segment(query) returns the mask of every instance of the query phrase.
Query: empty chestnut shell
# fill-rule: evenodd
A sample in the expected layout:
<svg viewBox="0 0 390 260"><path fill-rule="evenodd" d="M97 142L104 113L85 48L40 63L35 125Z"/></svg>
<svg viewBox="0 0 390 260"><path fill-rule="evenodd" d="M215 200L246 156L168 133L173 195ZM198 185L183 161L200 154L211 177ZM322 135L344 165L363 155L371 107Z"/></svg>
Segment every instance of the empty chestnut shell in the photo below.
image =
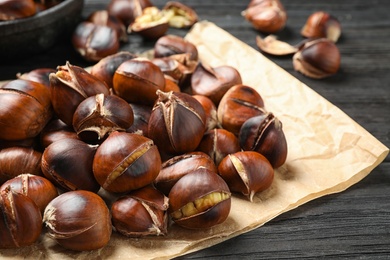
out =
<svg viewBox="0 0 390 260"><path fill-rule="evenodd" d="M132 124L134 120L133 112L131 106L123 99L114 95L105 96L104 94L97 94L99 95L89 97L82 101L77 108L73 117L73 127L80 139L81 139L88 143L95 143L100 142L112 132L117 131L126 131Z"/></svg>
<svg viewBox="0 0 390 260"><path fill-rule="evenodd" d="M45 177L49 179L52 183L66 191L76 190L80 189L95 192L99 190L100 186L95 179L92 170L92 164L96 148L89 145L81 140L64 138L66 139L61 139L49 145L44 151L42 156L41 167Z"/></svg>
<svg viewBox="0 0 390 260"><path fill-rule="evenodd" d="M93 162L93 172L96 179L105 190L116 193L127 192L143 187L152 183L158 174L161 168L161 159L157 148L154 144L152 140L141 135L123 132L113 132L108 137L97 149Z"/></svg>
<svg viewBox="0 0 390 260"><path fill-rule="evenodd" d="M231 203L231 193L226 183L219 175L204 168L198 168L179 179L172 188L169 194L169 213L173 221L180 226L191 229L210 228L225 221L230 213Z"/></svg>
<svg viewBox="0 0 390 260"><path fill-rule="evenodd" d="M154 186L163 193L168 196L170 191L173 186L180 178L184 176L188 173L201 167L209 170L217 174L217 168L213 160L206 154L202 152L191 152L180 155L174 157L168 160L163 163L160 172L154 182Z"/></svg>
<svg viewBox="0 0 390 260"><path fill-rule="evenodd" d="M77 191L69 191L58 196L49 203L44 212L43 221L48 230L48 236L52 238L59 244L65 248L78 251L94 250L104 247L109 241L111 236L112 230L111 220L109 210L102 198L93 192L82 190Z"/></svg>
<svg viewBox="0 0 390 260"><path fill-rule="evenodd" d="M218 171L221 177L225 180L231 191L241 193L251 201L256 193L266 190L271 186L274 178L274 171L270 163L264 156L259 153L251 151L245 151L227 155L224 159L223 159L218 167Z"/></svg>
<svg viewBox="0 0 390 260"><path fill-rule="evenodd" d="M157 98L156 91L165 89L165 80L164 75L158 66L157 66L150 61L144 58L135 58L124 62L119 66L115 73L113 80L113 87L116 94L130 103L142 104L152 106Z"/></svg>
<svg viewBox="0 0 390 260"><path fill-rule="evenodd" d="M167 213L168 205L168 198L162 193L150 185L131 192L115 201L112 205L111 209L113 225L118 232L126 236L131 237L156 236L167 234L168 218Z"/></svg>
<svg viewBox="0 0 390 260"><path fill-rule="evenodd" d="M15 248L32 245L34 243L39 239L42 229L42 217L39 209L32 199L21 193L14 191L9 185L0 191L0 248Z"/></svg>
<svg viewBox="0 0 390 260"><path fill-rule="evenodd" d="M153 139L162 154L167 155L176 155L194 151L198 145L202 137L205 130L205 113L203 108L199 102L189 94L178 92L167 92L157 91L158 99L153 107L148 126L148 136Z"/></svg>
<svg viewBox="0 0 390 260"><path fill-rule="evenodd" d="M255 151L260 153L266 157L274 168L280 167L286 161L288 148L286 139L282 127L282 122L271 113L268 113L248 119L242 126L239 135L239 141L242 148L248 151Z"/></svg>
<svg viewBox="0 0 390 260"><path fill-rule="evenodd" d="M264 104L263 99L257 91L251 87L242 84L234 86L227 91L221 100L218 106L217 111L218 120L220 125L225 129L229 131L238 136L241 127L244 122L248 119L252 117L265 113Z"/></svg>

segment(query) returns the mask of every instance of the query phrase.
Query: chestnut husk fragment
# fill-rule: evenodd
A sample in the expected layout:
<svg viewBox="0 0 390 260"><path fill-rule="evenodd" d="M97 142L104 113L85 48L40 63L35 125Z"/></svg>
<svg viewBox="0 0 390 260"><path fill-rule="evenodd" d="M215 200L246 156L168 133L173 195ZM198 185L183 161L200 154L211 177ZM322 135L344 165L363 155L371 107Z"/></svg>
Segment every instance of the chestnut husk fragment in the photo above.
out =
<svg viewBox="0 0 390 260"><path fill-rule="evenodd" d="M112 220L113 225L119 233L128 237L137 237L167 235L168 229L168 219L167 210L169 205L168 198L162 193L150 185L131 192L115 201L111 206Z"/></svg>
<svg viewBox="0 0 390 260"><path fill-rule="evenodd" d="M178 180L169 193L169 207L168 211L173 221L179 226L190 229L202 229L209 228L224 222L227 218L230 212L231 204L231 193L225 181L217 174L205 168L201 167L187 174Z"/></svg>
<svg viewBox="0 0 390 260"><path fill-rule="evenodd" d="M277 168L284 164L287 158L288 148L286 138L283 131L281 121L272 114L269 111L268 113L250 118L242 126L239 135L239 141L243 150L250 151L255 151L265 156L271 164L273 168Z"/></svg>

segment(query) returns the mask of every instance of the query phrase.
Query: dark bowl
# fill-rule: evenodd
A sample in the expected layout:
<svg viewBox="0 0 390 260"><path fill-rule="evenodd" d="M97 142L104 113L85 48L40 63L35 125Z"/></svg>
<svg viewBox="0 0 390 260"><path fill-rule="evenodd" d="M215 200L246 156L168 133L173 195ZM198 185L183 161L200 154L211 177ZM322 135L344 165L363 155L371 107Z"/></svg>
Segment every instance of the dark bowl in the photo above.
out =
<svg viewBox="0 0 390 260"><path fill-rule="evenodd" d="M39 12L35 15L27 18L19 19L8 21L0 21L0 57L2 58L19 57L23 55L34 54L47 50L60 40L64 40L71 35L74 29L81 20L81 15L84 4L84 0L64 0L64 1L55 6L43 11Z"/></svg>

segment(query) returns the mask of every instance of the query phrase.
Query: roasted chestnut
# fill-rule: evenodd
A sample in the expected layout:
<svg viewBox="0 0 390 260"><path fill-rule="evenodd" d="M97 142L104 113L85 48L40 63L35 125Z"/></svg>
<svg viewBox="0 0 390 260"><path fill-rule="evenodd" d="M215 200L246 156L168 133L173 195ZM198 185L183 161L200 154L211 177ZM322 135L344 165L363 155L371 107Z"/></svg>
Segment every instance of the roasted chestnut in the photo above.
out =
<svg viewBox="0 0 390 260"><path fill-rule="evenodd" d="M182 177L188 173L199 168L205 168L217 174L217 168L213 160L206 154L202 152L191 152L180 155L174 157L164 162L162 165L160 172L154 182L155 187L166 195L168 196L171 189L176 182Z"/></svg>
<svg viewBox="0 0 390 260"><path fill-rule="evenodd" d="M144 136L148 136L148 124L151 113L151 107L144 105L142 105L130 103L130 105L133 111L134 117L134 121L132 125L125 131L131 133L136 133Z"/></svg>
<svg viewBox="0 0 390 260"><path fill-rule="evenodd" d="M169 34L161 37L156 41L154 48L154 57L158 58L163 57L171 56L177 54L189 53L190 55L189 59L196 61L198 60L198 51L196 46L182 37L175 35Z"/></svg>
<svg viewBox="0 0 390 260"><path fill-rule="evenodd" d="M50 74L51 90L51 98L54 110L58 118L68 125L72 127L73 116L74 112L79 104L87 97L102 93L106 95L110 94L108 86L102 81L89 73L84 69L80 67L72 65L68 62L63 66L59 66L56 73Z"/></svg>
<svg viewBox="0 0 390 260"><path fill-rule="evenodd" d="M159 147L159 151L163 154L163 157L171 155L177 155L188 152L194 151L198 145L202 137L205 130L205 113L201 104L189 94L178 92L167 92L157 91L158 98L152 110L148 126L148 135L155 143Z"/></svg>
<svg viewBox="0 0 390 260"><path fill-rule="evenodd" d="M219 124L225 129L229 131L238 136L241 126L246 120L254 116L259 115L265 113L264 104L263 100L259 93L254 89L252 87L240 84L232 87L225 94L221 100L217 108L217 113Z"/></svg>
<svg viewBox="0 0 390 260"><path fill-rule="evenodd" d="M318 11L311 14L308 18L305 24L301 30L301 35L308 38L327 38L336 43L341 34L341 27L340 23L337 18L324 11Z"/></svg>
<svg viewBox="0 0 390 260"><path fill-rule="evenodd" d="M196 12L190 7L180 2L176 1L168 1L163 8L163 12L165 13L165 16L168 16L169 26L175 28L186 28L190 27L198 21L198 16Z"/></svg>
<svg viewBox="0 0 390 260"><path fill-rule="evenodd" d="M120 51L120 52L110 55L100 60L99 62L92 66L91 70L91 74L107 84L109 88L113 88L113 79L115 72L120 65L125 61L136 58L137 57L136 55L126 51Z"/></svg>
<svg viewBox="0 0 390 260"><path fill-rule="evenodd" d="M111 220L109 210L102 198L93 192L82 190L71 191L61 194L50 202L44 211L43 222L46 226L48 231L48 236L54 239L60 245L67 249L79 251L95 250L104 247L109 241L111 236L112 230Z"/></svg>
<svg viewBox="0 0 390 260"><path fill-rule="evenodd" d="M29 173L35 175L42 176L43 174L41 170L41 161L42 153L31 148L23 147L11 147L0 150L0 185L9 180L21 174L25 173Z"/></svg>
<svg viewBox="0 0 390 260"><path fill-rule="evenodd" d="M201 95L192 95L202 106L204 109L206 115L206 119L205 123L206 127L206 131L211 130L217 127L219 127L217 114L217 110L216 106L212 101L211 99L205 96Z"/></svg>
<svg viewBox="0 0 390 260"><path fill-rule="evenodd" d="M21 174L9 180L3 184L0 188L0 192L10 187L13 191L18 192L28 197L33 200L38 207L42 214L43 214L45 208L51 200L58 196L58 192L55 186L47 179L41 176L38 176L27 173Z"/></svg>
<svg viewBox="0 0 390 260"><path fill-rule="evenodd" d="M96 62L107 56L114 54L118 52L120 46L119 41L120 41L116 30L106 25L99 25L88 21L84 21L79 24L78 25L73 33L72 38L72 43L75 49L82 57L88 61Z"/></svg>
<svg viewBox="0 0 390 260"><path fill-rule="evenodd" d="M75 112L73 118L73 127L79 138L88 143L97 143L103 141L111 132L118 131L126 131L132 124L134 120L133 112L131 106L123 99L114 95L107 96L103 94L97 94L96 96L92 96L87 98L80 103Z"/></svg>
<svg viewBox="0 0 390 260"><path fill-rule="evenodd" d="M134 22L129 25L128 30L127 28L128 33L137 33L145 38L154 40L159 38L164 35L168 31L169 27L169 23L168 19L161 10L154 6L148 7L142 10L142 14L136 18Z"/></svg>
<svg viewBox="0 0 390 260"><path fill-rule="evenodd" d="M13 190L9 185L0 191L0 248L15 248L32 245L34 243L39 239L42 229L42 216L38 207L33 201L32 199L22 194Z"/></svg>
<svg viewBox="0 0 390 260"><path fill-rule="evenodd" d="M0 140L21 140L36 137L51 118L53 114L50 97L50 92L48 88L41 83L20 79L16 79L4 84L0 89L0 120L1 124L0 131Z"/></svg>
<svg viewBox="0 0 390 260"><path fill-rule="evenodd" d="M108 5L107 9L110 15L112 15L118 18L126 27L129 26L133 21L134 23L135 18L141 15L144 8L153 6L153 4L148 0L111 0Z"/></svg>
<svg viewBox="0 0 390 260"><path fill-rule="evenodd" d="M109 192L117 193L128 192L143 187L152 183L158 174L161 168L161 159L157 148L154 144L152 140L141 135L123 132L113 132L108 137L98 148L94 157L93 164L93 172L96 179L103 188Z"/></svg>
<svg viewBox="0 0 390 260"><path fill-rule="evenodd" d="M47 124L41 132L40 135L40 144L42 148L45 148L55 141L65 138L79 139L76 132L74 130L72 126L69 126L59 119L53 119Z"/></svg>
<svg viewBox="0 0 390 260"><path fill-rule="evenodd" d="M167 213L168 205L168 198L162 193L150 185L131 192L115 201L111 206L112 221L113 225L117 231L123 235L130 237L157 236L167 234L168 218Z"/></svg>
<svg viewBox="0 0 390 260"><path fill-rule="evenodd" d="M241 13L252 25L255 29L261 32L266 33L275 33L281 30L285 27L287 19L287 14L282 4L279 0L252 0L249 4L246 10Z"/></svg>
<svg viewBox="0 0 390 260"><path fill-rule="evenodd" d="M319 79L331 76L337 73L340 67L341 59L340 51L334 42L328 39L324 38L320 38L312 41L307 42L300 48L298 52L294 54L293 59L293 63L294 69L311 78Z"/></svg>
<svg viewBox="0 0 390 260"><path fill-rule="evenodd" d="M128 41L125 25L115 16L114 16L107 11L109 10L97 10L90 14L88 18L87 17L87 21L91 22L97 25L106 26L107 26L115 30L117 34L117 38L121 41L126 42Z"/></svg>
<svg viewBox="0 0 390 260"><path fill-rule="evenodd" d="M54 184L65 191L79 190L79 189L97 192L100 187L99 183L95 180L92 170L92 166L94 155L97 149L80 140L65 138L66 139L61 139L49 145L44 151L42 157L41 166L44 176L50 180Z"/></svg>
<svg viewBox="0 0 390 260"><path fill-rule="evenodd" d="M36 8L35 4L33 0L4 0L0 2L0 21L3 20L12 20L29 17L35 15L37 11Z"/></svg>
<svg viewBox="0 0 390 260"><path fill-rule="evenodd" d="M222 159L229 154L235 153L240 151L241 149L238 138L232 133L225 129L219 129L215 128L206 132L196 150L201 151L209 155L214 162L217 167Z"/></svg>
<svg viewBox="0 0 390 260"><path fill-rule="evenodd" d="M169 193L169 207L168 211L173 221L180 226L191 229L209 228L224 222L227 218L230 212L231 204L231 193L225 181L217 174L205 168L201 167L187 174L178 180Z"/></svg>
<svg viewBox="0 0 390 260"><path fill-rule="evenodd" d="M191 86L192 94L196 95L203 95L211 99L214 103L217 106L225 93L232 87L239 84L242 84L242 80L240 74L234 67L227 65L215 67L211 67L199 62L198 65L192 75L191 80Z"/></svg>
<svg viewBox="0 0 390 260"><path fill-rule="evenodd" d="M271 186L274 178L274 171L270 163L264 156L259 153L251 151L246 151L242 152L227 155L221 162L218 167L218 174L225 180L231 191L241 193L251 201L256 193L266 190Z"/></svg>
<svg viewBox="0 0 390 260"><path fill-rule="evenodd" d="M144 58L135 58L124 62L119 66L115 73L113 80L113 87L116 94L130 103L142 104L152 106L157 99L156 90L164 90L165 86L165 80L164 75L158 66L157 66L150 61Z"/></svg>
<svg viewBox="0 0 390 260"><path fill-rule="evenodd" d="M40 83L50 88L50 82L49 75L56 72L56 70L51 68L38 68L22 74L20 73L17 74L17 78L21 79L28 80Z"/></svg>
<svg viewBox="0 0 390 260"><path fill-rule="evenodd" d="M255 151L260 153L266 157L274 168L280 167L286 161L288 149L287 142L282 127L282 122L271 113L265 113L265 114L253 117L244 122L239 133L239 141L242 148L248 151Z"/></svg>

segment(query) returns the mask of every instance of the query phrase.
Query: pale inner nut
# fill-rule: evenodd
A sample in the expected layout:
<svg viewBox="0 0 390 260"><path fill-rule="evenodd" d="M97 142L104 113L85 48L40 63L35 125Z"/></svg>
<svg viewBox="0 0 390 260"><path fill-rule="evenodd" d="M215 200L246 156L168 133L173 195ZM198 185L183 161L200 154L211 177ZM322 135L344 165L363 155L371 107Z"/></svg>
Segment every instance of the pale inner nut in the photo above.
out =
<svg viewBox="0 0 390 260"><path fill-rule="evenodd" d="M179 219L193 216L206 211L219 203L230 198L231 197L230 193L223 192L219 191L221 192L213 192L206 195L186 204L181 208L171 213L171 217L175 220Z"/></svg>

